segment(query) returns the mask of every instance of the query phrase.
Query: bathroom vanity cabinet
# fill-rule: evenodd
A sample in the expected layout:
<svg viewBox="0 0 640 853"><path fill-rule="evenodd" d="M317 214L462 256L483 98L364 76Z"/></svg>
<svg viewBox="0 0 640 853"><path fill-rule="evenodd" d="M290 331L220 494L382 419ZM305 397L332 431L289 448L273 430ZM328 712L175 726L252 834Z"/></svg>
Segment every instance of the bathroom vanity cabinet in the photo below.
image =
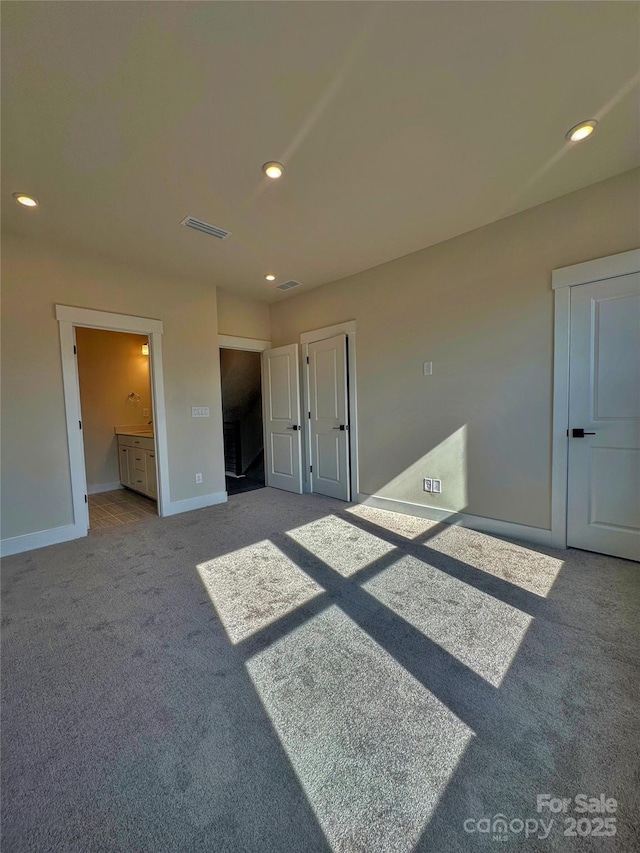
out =
<svg viewBox="0 0 640 853"><path fill-rule="evenodd" d="M157 482L155 452L155 445L153 437L136 434L118 434L118 446L120 477L120 481L123 486L141 493L153 499L157 499Z"/></svg>

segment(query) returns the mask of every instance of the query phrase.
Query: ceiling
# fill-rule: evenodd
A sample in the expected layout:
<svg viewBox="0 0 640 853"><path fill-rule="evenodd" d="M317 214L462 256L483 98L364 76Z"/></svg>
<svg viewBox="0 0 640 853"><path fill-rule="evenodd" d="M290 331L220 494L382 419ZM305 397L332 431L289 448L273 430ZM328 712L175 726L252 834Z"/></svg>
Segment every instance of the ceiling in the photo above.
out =
<svg viewBox="0 0 640 853"><path fill-rule="evenodd" d="M176 278L208 283L241 295L268 300L287 298L274 285L294 277L308 289L377 265L619 173L640 164L638 3L619 2L147 2L143 3L5 2L3 6L3 228L7 231L74 248ZM224 242L180 226L187 213L232 232ZM570 146L563 136L574 124L593 117L600 121L593 138ZM284 177L270 182L260 170L267 159L285 163ZM41 207L31 212L13 203L14 190L36 195ZM263 280L268 271L278 275L274 284Z"/></svg>

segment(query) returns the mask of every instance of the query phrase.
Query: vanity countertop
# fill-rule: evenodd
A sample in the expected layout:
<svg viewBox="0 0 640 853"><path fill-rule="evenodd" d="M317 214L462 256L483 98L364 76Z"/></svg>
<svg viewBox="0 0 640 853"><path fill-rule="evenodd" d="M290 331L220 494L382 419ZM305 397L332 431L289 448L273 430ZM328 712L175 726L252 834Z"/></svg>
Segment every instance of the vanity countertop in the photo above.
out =
<svg viewBox="0 0 640 853"><path fill-rule="evenodd" d="M138 426L116 426L114 429L116 435L141 436L143 437L154 438L154 430L143 425Z"/></svg>

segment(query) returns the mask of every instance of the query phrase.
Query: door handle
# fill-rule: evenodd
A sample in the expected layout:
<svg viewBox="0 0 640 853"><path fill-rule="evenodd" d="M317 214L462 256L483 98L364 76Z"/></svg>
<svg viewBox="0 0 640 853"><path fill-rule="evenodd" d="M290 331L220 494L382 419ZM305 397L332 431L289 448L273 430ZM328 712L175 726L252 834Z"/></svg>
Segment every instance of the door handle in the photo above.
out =
<svg viewBox="0 0 640 853"><path fill-rule="evenodd" d="M334 430L346 431L348 429L347 425L342 424L338 426L331 428Z"/></svg>
<svg viewBox="0 0 640 853"><path fill-rule="evenodd" d="M588 435L595 435L595 432L587 432L582 428L572 428L572 438L582 438Z"/></svg>
<svg viewBox="0 0 640 853"><path fill-rule="evenodd" d="M295 424L291 426L286 427L289 429L296 431L300 429L300 426L296 424Z"/></svg>

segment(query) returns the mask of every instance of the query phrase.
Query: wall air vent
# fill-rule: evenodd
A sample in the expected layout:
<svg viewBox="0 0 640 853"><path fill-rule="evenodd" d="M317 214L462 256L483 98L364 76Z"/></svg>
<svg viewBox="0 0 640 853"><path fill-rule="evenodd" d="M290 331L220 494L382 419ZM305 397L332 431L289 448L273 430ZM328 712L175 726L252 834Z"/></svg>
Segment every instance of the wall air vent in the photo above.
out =
<svg viewBox="0 0 640 853"><path fill-rule="evenodd" d="M229 236L230 232L207 223L190 216L186 216L181 222L181 224L199 231L219 239L224 239Z"/></svg>
<svg viewBox="0 0 640 853"><path fill-rule="evenodd" d="M283 291L285 291L301 286L300 282L294 280L290 280L277 286L276 289Z"/></svg>

